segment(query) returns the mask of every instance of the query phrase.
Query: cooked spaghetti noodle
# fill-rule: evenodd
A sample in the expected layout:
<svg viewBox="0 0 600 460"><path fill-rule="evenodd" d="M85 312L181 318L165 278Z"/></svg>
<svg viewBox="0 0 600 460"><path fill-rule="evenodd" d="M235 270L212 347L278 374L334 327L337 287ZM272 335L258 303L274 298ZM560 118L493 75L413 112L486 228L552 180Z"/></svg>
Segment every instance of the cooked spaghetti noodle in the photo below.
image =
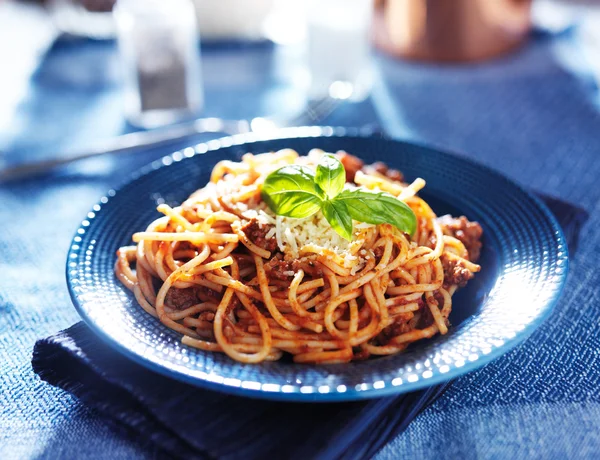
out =
<svg viewBox="0 0 600 460"><path fill-rule="evenodd" d="M378 164L364 167L360 160L343 152L337 154L346 168L348 181L369 189L385 191L405 202L417 216L417 229L413 237L388 224L373 225L355 222L352 242L341 238L319 213L303 220L276 216L261 199L261 185L269 173L285 165L294 164L314 165L323 152L314 149L308 156L300 156L293 150L287 149L272 153L244 156L241 162L222 161L214 167L209 184L191 195L182 205L174 208L161 203L157 210L165 215L152 222L146 230L133 235L134 246L121 247L117 252L116 275L134 294L141 307L168 327L182 334L184 344L205 350L225 353L237 361L248 363L277 360L289 352L298 363L335 363L400 352L413 342L447 332L453 294L481 269L476 263L480 247L481 227L465 218L437 217L426 202L416 195L426 183L420 178L409 184L402 182L401 174Z"/></svg>

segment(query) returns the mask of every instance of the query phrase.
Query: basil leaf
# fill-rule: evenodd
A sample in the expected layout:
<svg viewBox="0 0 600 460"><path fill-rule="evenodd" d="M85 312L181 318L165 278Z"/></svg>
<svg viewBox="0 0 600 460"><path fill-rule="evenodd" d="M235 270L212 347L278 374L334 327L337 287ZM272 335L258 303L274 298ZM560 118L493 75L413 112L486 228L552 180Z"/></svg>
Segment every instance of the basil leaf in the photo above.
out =
<svg viewBox="0 0 600 460"><path fill-rule="evenodd" d="M383 192L375 192L363 189L356 189L354 190L345 190L336 197L333 201L345 203L349 213L352 218L358 221L374 224L390 223L400 230L413 235L416 229L417 223L415 214L406 204L390 194Z"/></svg>
<svg viewBox="0 0 600 460"><path fill-rule="evenodd" d="M274 212L279 215L296 218L303 218L311 216L321 208L321 204L324 197L324 193L316 183L314 173L307 167L296 165L290 165L281 168L267 176L263 184L261 194L263 199L271 209Z"/></svg>
<svg viewBox="0 0 600 460"><path fill-rule="evenodd" d="M315 181L327 195L329 198L333 198L343 190L346 180L346 175L344 167L338 159L332 155L326 154L321 158L317 167Z"/></svg>
<svg viewBox="0 0 600 460"><path fill-rule="evenodd" d="M328 222L337 233L347 240L351 241L352 239L353 222L347 207L343 201L328 200L323 202L321 210Z"/></svg>

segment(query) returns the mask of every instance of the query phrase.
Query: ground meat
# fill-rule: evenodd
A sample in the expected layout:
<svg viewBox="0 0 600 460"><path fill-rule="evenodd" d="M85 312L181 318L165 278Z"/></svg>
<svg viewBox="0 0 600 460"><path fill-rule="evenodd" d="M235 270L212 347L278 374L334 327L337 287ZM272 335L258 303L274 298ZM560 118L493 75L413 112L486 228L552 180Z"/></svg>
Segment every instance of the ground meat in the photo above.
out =
<svg viewBox="0 0 600 460"><path fill-rule="evenodd" d="M403 182L404 181L404 177L403 175L399 170L395 169L389 169L386 173L385 175L391 180L399 182Z"/></svg>
<svg viewBox="0 0 600 460"><path fill-rule="evenodd" d="M235 295L234 295L231 300L228 306L228 309L231 310L235 310L242 306L242 304L238 297Z"/></svg>
<svg viewBox="0 0 600 460"><path fill-rule="evenodd" d="M353 358L351 358L355 361L360 360L365 360L369 358L370 354L368 351L359 347L353 347L352 352L353 350Z"/></svg>
<svg viewBox="0 0 600 460"><path fill-rule="evenodd" d="M376 162L366 166L365 169L367 168L371 169L380 174L384 175L388 172L388 168L389 169L385 163L378 161Z"/></svg>
<svg viewBox="0 0 600 460"><path fill-rule="evenodd" d="M426 302L421 300L420 305L419 311L421 315L416 325L416 329L423 329L433 324L434 320L430 309Z"/></svg>
<svg viewBox="0 0 600 460"><path fill-rule="evenodd" d="M207 321L211 322L214 321L215 313L211 311L206 311L202 312L198 315L198 319L203 321Z"/></svg>
<svg viewBox="0 0 600 460"><path fill-rule="evenodd" d="M323 266L319 263L311 260L307 261L303 260L300 260L300 268L308 275L314 278L318 278L323 277L324 273L323 270Z"/></svg>
<svg viewBox="0 0 600 460"><path fill-rule="evenodd" d="M187 308L198 303L198 288L187 288L181 289L175 288L171 288L167 293L165 300L165 304L177 310L182 310Z"/></svg>
<svg viewBox="0 0 600 460"><path fill-rule="evenodd" d="M440 308L444 305L444 296L438 291L440 290L436 290L435 292L434 290L433 296L437 304Z"/></svg>
<svg viewBox="0 0 600 460"><path fill-rule="evenodd" d="M431 233L425 245L426 246L434 250L437 243L437 239L434 233Z"/></svg>
<svg viewBox="0 0 600 460"><path fill-rule="evenodd" d="M304 271L305 275L314 278L318 278L323 277L323 269L321 264L312 260L302 259L284 260L282 255L278 252L272 259L265 263L264 267L268 276L275 279L284 280L291 280L295 274L301 269Z"/></svg>
<svg viewBox="0 0 600 460"><path fill-rule="evenodd" d="M385 251L385 247L383 246L378 246L372 250L375 256L377 259L381 259Z"/></svg>
<svg viewBox="0 0 600 460"><path fill-rule="evenodd" d="M344 151L337 151L336 156L340 161L344 167L346 172L346 182L354 182L354 179L357 172L363 168L364 162L357 157L349 154Z"/></svg>
<svg viewBox="0 0 600 460"><path fill-rule="evenodd" d="M370 174L374 172L382 175L386 177L391 180L401 182L404 180L403 174L399 171L395 169L390 169L385 163L381 162L376 162L372 164L364 166L361 170L365 173Z"/></svg>
<svg viewBox="0 0 600 460"><path fill-rule="evenodd" d="M388 345L393 338L410 331L410 327L406 321L407 318L400 315L395 322L383 329L375 339L375 343L380 346Z"/></svg>
<svg viewBox="0 0 600 460"><path fill-rule="evenodd" d="M186 241L181 241L177 243L177 251L181 251L194 250L196 249L194 245L190 242Z"/></svg>
<svg viewBox="0 0 600 460"><path fill-rule="evenodd" d="M253 243L261 248L271 252L275 251L277 248L277 243L276 238L266 238L266 235L272 227L266 224L260 224L257 219L252 219L248 224L244 225L241 229L245 234Z"/></svg>
<svg viewBox="0 0 600 460"><path fill-rule="evenodd" d="M454 218L448 214L439 218L438 221L441 224L444 234L454 237L461 241L464 245L468 252L470 262L476 262L479 258L482 244L480 240L482 236L482 228L478 222L471 222L464 215L458 218Z"/></svg>
<svg viewBox="0 0 600 460"><path fill-rule="evenodd" d="M203 302L220 303L222 297L220 293L209 288L204 286L200 286L196 288L196 294L197 298Z"/></svg>
<svg viewBox="0 0 600 460"><path fill-rule="evenodd" d="M444 288L447 288L452 285L457 285L460 287L464 287L471 278L475 277L464 265L462 261L449 258L442 254L441 260L444 271Z"/></svg>
<svg viewBox="0 0 600 460"><path fill-rule="evenodd" d="M370 318L368 317L361 317L359 316L358 328L359 330L365 328L370 322Z"/></svg>
<svg viewBox="0 0 600 460"><path fill-rule="evenodd" d="M200 205L190 205L184 204L182 207L181 212L183 217L187 220L191 222L196 222L198 218L198 216L197 211Z"/></svg>
<svg viewBox="0 0 600 460"><path fill-rule="evenodd" d="M339 151L336 155L344 167L346 172L346 182L354 182L355 176L358 171L361 171L367 174L377 173L386 177L391 180L401 182L404 180L403 174L399 171L395 169L390 169L384 162L376 162L366 166L363 161L357 157L349 154L343 151Z"/></svg>
<svg viewBox="0 0 600 460"><path fill-rule="evenodd" d="M301 264L299 260L296 259L289 261L284 260L281 254L277 254L277 255L267 262L264 266L266 272L268 277L281 280L290 280L299 269Z"/></svg>

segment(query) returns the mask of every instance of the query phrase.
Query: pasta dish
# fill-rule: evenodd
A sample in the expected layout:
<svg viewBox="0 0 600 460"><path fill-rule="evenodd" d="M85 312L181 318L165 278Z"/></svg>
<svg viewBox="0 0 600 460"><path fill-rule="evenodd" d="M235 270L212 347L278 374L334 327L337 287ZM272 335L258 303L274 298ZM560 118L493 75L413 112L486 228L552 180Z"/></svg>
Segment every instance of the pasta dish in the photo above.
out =
<svg viewBox="0 0 600 460"><path fill-rule="evenodd" d="M316 149L303 157L290 148L271 153L244 155L240 162L220 161L213 169L210 182L175 208L162 203L156 209L162 214L143 231L132 234L135 245L119 248L115 265L116 276L132 292L142 309L182 335L182 343L204 350L224 353L242 363L258 363L291 355L296 363L339 363L398 353L414 342L448 332L453 294L478 273L482 231L480 225L463 217L437 216L426 202L416 194L426 185L421 177L407 184L400 172L378 162L367 166L359 159L342 151L332 155Z"/></svg>

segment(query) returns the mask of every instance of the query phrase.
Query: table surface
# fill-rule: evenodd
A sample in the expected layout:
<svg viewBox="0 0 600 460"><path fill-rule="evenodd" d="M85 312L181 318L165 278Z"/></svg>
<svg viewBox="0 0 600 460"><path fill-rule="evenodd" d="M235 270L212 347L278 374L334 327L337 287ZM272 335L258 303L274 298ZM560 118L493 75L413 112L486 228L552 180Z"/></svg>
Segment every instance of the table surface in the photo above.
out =
<svg viewBox="0 0 600 460"><path fill-rule="evenodd" d="M454 458L458 456L489 458L592 458L600 449L600 274L597 267L600 250L600 112L597 84L582 49L579 29L573 28L557 33L536 33L525 47L511 55L483 63L460 66L405 63L376 54L373 95L363 103L342 105L325 122L349 127L378 122L391 136L431 145L469 156L502 172L521 184L581 205L590 212L562 299L551 318L519 347L485 367L453 382L448 391L377 455L381 458ZM159 455L141 439L133 440L107 426L98 414L81 405L73 397L38 380L29 363L34 342L80 320L68 297L63 271L65 258L75 228L98 198L138 167L167 152L155 149L140 155L101 158L77 164L51 176L0 186L0 458L65 458L84 457L147 458ZM54 31L36 9L19 10L20 27L5 19L16 12L14 3L0 3L0 63L0 166L52 155L130 130L123 120L118 62L114 42L54 39ZM290 111L302 104L302 95L293 83L297 65L291 52L269 45L229 44L202 47L207 114L238 118ZM9 36L19 47L11 47L5 38ZM186 139L188 145L203 138Z"/></svg>

